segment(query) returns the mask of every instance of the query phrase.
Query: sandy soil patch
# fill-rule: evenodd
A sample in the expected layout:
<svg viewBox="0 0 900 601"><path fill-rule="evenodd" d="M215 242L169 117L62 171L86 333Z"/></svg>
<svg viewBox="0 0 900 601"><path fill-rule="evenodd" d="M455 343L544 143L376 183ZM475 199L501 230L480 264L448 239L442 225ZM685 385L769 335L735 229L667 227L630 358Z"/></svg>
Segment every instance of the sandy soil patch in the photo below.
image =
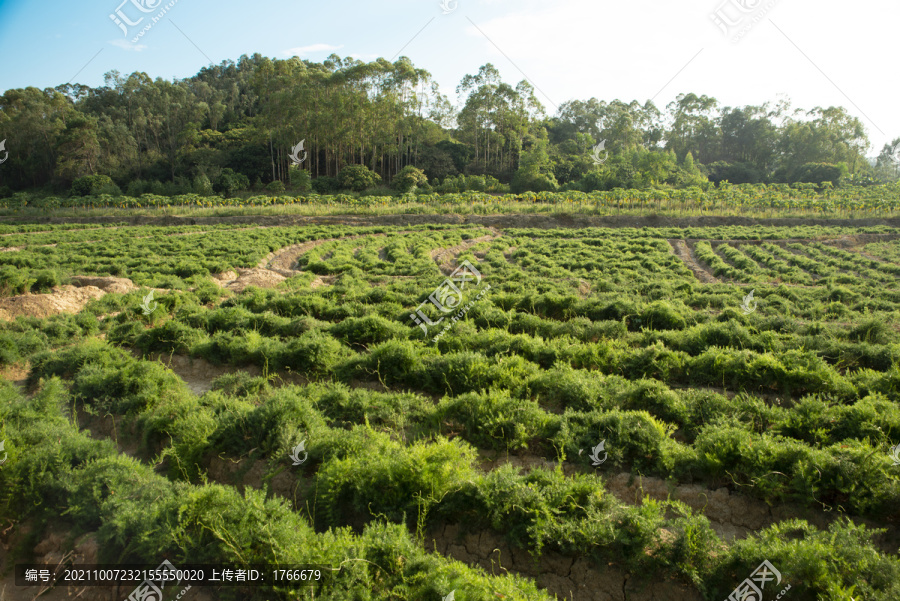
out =
<svg viewBox="0 0 900 601"><path fill-rule="evenodd" d="M87 303L94 299L100 298L107 293L95 286L78 287L70 285L53 287L51 294L33 294L19 295L0 299L0 320L11 321L20 316L28 316L44 318L61 313L75 314L81 311Z"/></svg>

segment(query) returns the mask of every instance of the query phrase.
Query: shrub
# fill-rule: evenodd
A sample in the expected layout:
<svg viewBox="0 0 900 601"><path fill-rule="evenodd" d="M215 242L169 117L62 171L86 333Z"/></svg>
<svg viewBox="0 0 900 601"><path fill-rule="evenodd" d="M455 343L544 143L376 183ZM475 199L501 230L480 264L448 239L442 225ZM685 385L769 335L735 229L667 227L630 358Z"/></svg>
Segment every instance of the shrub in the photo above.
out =
<svg viewBox="0 0 900 601"><path fill-rule="evenodd" d="M228 197L239 191L246 190L250 188L249 178L244 174L236 172L229 168L225 168L222 172L216 179L213 188L216 193L222 194Z"/></svg>
<svg viewBox="0 0 900 601"><path fill-rule="evenodd" d="M279 180L274 180L266 185L265 189L269 192L280 193L285 191L285 187L284 183Z"/></svg>
<svg viewBox="0 0 900 601"><path fill-rule="evenodd" d="M446 397L442 400L436 417L443 426L453 431L462 431L467 441L481 448L492 448L498 450L511 450L528 448L530 441L545 439L549 433L551 423L557 419L544 411L533 401L513 398L507 391L493 390L479 393L468 393L454 397Z"/></svg>
<svg viewBox="0 0 900 601"><path fill-rule="evenodd" d="M648 306L641 312L640 316L643 325L652 330L682 330L687 327L687 321L680 311L671 302L659 300L653 303Z"/></svg>
<svg viewBox="0 0 900 601"><path fill-rule="evenodd" d="M309 171L302 169L291 167L289 170L290 187L295 190L301 193L308 193L312 188L312 179Z"/></svg>
<svg viewBox="0 0 900 601"><path fill-rule="evenodd" d="M341 345L339 341L319 330L313 330L302 334L287 343L275 362L275 366L306 374L319 375L329 373L340 363L352 355L352 351Z"/></svg>
<svg viewBox="0 0 900 601"><path fill-rule="evenodd" d="M349 165L342 168L338 175L338 183L342 189L347 189L359 192L376 185L381 182L381 177L364 165Z"/></svg>
<svg viewBox="0 0 900 601"><path fill-rule="evenodd" d="M410 332L409 328L392 320L376 315L368 315L364 317L350 317L333 326L330 330L333 335L347 342L358 344L375 344L396 338L405 339Z"/></svg>
<svg viewBox="0 0 900 601"><path fill-rule="evenodd" d="M337 178L326 176L320 176L313 179L311 184L314 191L319 194L331 194L338 191L340 188Z"/></svg>
<svg viewBox="0 0 900 601"><path fill-rule="evenodd" d="M202 174L194 178L192 187L194 193L203 196L210 196L215 192L212 184L208 177L204 174ZM138 196L144 191L142 190L137 194L132 194L129 186L129 196Z"/></svg>
<svg viewBox="0 0 900 601"><path fill-rule="evenodd" d="M113 189L118 190L118 188L109 176L105 175L88 175L75 179L71 185L70 196L80 196L97 195L103 193L110 193L109 190ZM120 190L117 194L121 194Z"/></svg>
<svg viewBox="0 0 900 601"><path fill-rule="evenodd" d="M418 186L422 186L428 184L428 178L422 170L410 165L408 165L400 170L391 182L391 186L397 191L405 193L415 190Z"/></svg>
<svg viewBox="0 0 900 601"><path fill-rule="evenodd" d="M387 434L365 431L370 442L365 449L342 458L335 458L324 464L318 473L319 490L331 525L341 525L351 514L366 519L373 515L384 514L389 520L398 521L417 515L419 506L431 500L439 500L452 491L460 489L476 476L472 465L476 456L475 450L467 444L456 441L449 442L441 438L433 442L418 442L408 447L392 441Z"/></svg>

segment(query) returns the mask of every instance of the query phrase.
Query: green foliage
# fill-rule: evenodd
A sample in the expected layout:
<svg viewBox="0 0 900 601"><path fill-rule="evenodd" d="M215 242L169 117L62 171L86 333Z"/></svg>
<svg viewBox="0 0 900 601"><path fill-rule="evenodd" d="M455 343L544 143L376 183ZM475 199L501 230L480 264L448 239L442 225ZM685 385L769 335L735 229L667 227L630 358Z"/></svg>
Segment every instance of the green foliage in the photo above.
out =
<svg viewBox="0 0 900 601"><path fill-rule="evenodd" d="M349 165L342 168L337 179L340 188L360 192L381 183L381 177L364 165Z"/></svg>
<svg viewBox="0 0 900 601"><path fill-rule="evenodd" d="M309 171L297 168L289 168L288 172L290 183L290 188L304 194L309 192L312 188L312 179Z"/></svg>
<svg viewBox="0 0 900 601"><path fill-rule="evenodd" d="M232 196L237 192L249 189L250 185L249 178L242 173L239 173L229 168L225 168L216 179L213 186L213 190L218 194L222 194L226 197Z"/></svg>
<svg viewBox="0 0 900 601"><path fill-rule="evenodd" d="M111 178L108 175L89 175L80 177L73 181L70 191L70 196L80 196L97 195L105 193L110 195L112 190L118 190ZM118 194L122 194L119 190Z"/></svg>
<svg viewBox="0 0 900 601"><path fill-rule="evenodd" d="M265 189L269 192L280 193L285 191L285 187L284 183L278 180L274 180L266 185Z"/></svg>
<svg viewBox="0 0 900 601"><path fill-rule="evenodd" d="M419 186L425 186L428 182L428 178L422 170L411 165L407 165L398 172L391 181L391 186L396 190L403 193L409 192L414 190Z"/></svg>

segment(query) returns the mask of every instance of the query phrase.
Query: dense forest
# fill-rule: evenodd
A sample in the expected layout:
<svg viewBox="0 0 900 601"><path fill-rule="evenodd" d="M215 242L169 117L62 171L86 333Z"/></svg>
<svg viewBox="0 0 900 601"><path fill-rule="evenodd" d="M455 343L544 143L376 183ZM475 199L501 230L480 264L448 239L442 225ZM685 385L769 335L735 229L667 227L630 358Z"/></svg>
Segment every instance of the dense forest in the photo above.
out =
<svg viewBox="0 0 900 601"><path fill-rule="evenodd" d="M107 73L103 87L68 84L42 90L33 87L7 90L0 98L0 140L5 140L8 157L0 169L0 198L18 191L128 194L235 193L245 189L337 191L387 188L400 174L427 190L454 192L466 190L468 178L476 177L487 191L611 190L616 188L707 187L726 180L732 183L883 183L897 181L900 137L884 147L875 162L865 158L870 145L863 123L841 107L793 109L786 98L759 106L724 107L713 97L683 92L662 109L650 102L588 99L567 101L550 117L527 80L513 86L502 81L497 69L488 63L458 83L455 102L443 95L429 73L403 56L393 64L382 58L369 63L333 55L320 64L302 59L274 60L256 54L202 69L196 76L177 81L154 80L145 73ZM300 167L295 167L290 154L303 141Z"/></svg>

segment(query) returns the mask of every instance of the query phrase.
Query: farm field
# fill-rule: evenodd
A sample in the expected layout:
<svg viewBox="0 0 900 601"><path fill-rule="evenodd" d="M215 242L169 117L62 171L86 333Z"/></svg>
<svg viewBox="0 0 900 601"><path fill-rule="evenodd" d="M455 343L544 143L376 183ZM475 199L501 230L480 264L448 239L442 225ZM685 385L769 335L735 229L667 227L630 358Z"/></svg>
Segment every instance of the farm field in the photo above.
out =
<svg viewBox="0 0 900 601"><path fill-rule="evenodd" d="M843 601L900 599L900 229L892 221L808 220L796 224L659 220L614 221L482 215L451 221L428 215L280 219L157 217L86 214L81 223L7 222L0 224L0 451L0 594L16 594L8 571L12 563L145 563L321 566L324 580L307 586L202 587L196 599L435 600L536 600L726 600L764 562L779 572L763 598ZM56 587L45 598L111 599L107 588Z"/></svg>
<svg viewBox="0 0 900 601"><path fill-rule="evenodd" d="M900 208L900 184L821 186L808 183L782 184L725 184L707 189L696 186L682 189L621 189L587 192L579 191L502 193L485 186L483 177L478 188L457 192L439 193L411 192L400 195L375 195L363 192L331 194L303 193L230 196L191 194L165 195L146 193L138 197L103 194L63 197L34 195L24 192L0 199L0 213L15 217L45 215L47 211L66 211L76 217L88 210L105 210L125 217L136 211L195 212L199 209L214 212L260 214L261 210L292 214L320 215L355 214L362 210L375 214L441 214L546 213L563 211L599 215L650 214L682 217L703 215L722 216L744 215L754 217L836 217L841 218L896 217Z"/></svg>

